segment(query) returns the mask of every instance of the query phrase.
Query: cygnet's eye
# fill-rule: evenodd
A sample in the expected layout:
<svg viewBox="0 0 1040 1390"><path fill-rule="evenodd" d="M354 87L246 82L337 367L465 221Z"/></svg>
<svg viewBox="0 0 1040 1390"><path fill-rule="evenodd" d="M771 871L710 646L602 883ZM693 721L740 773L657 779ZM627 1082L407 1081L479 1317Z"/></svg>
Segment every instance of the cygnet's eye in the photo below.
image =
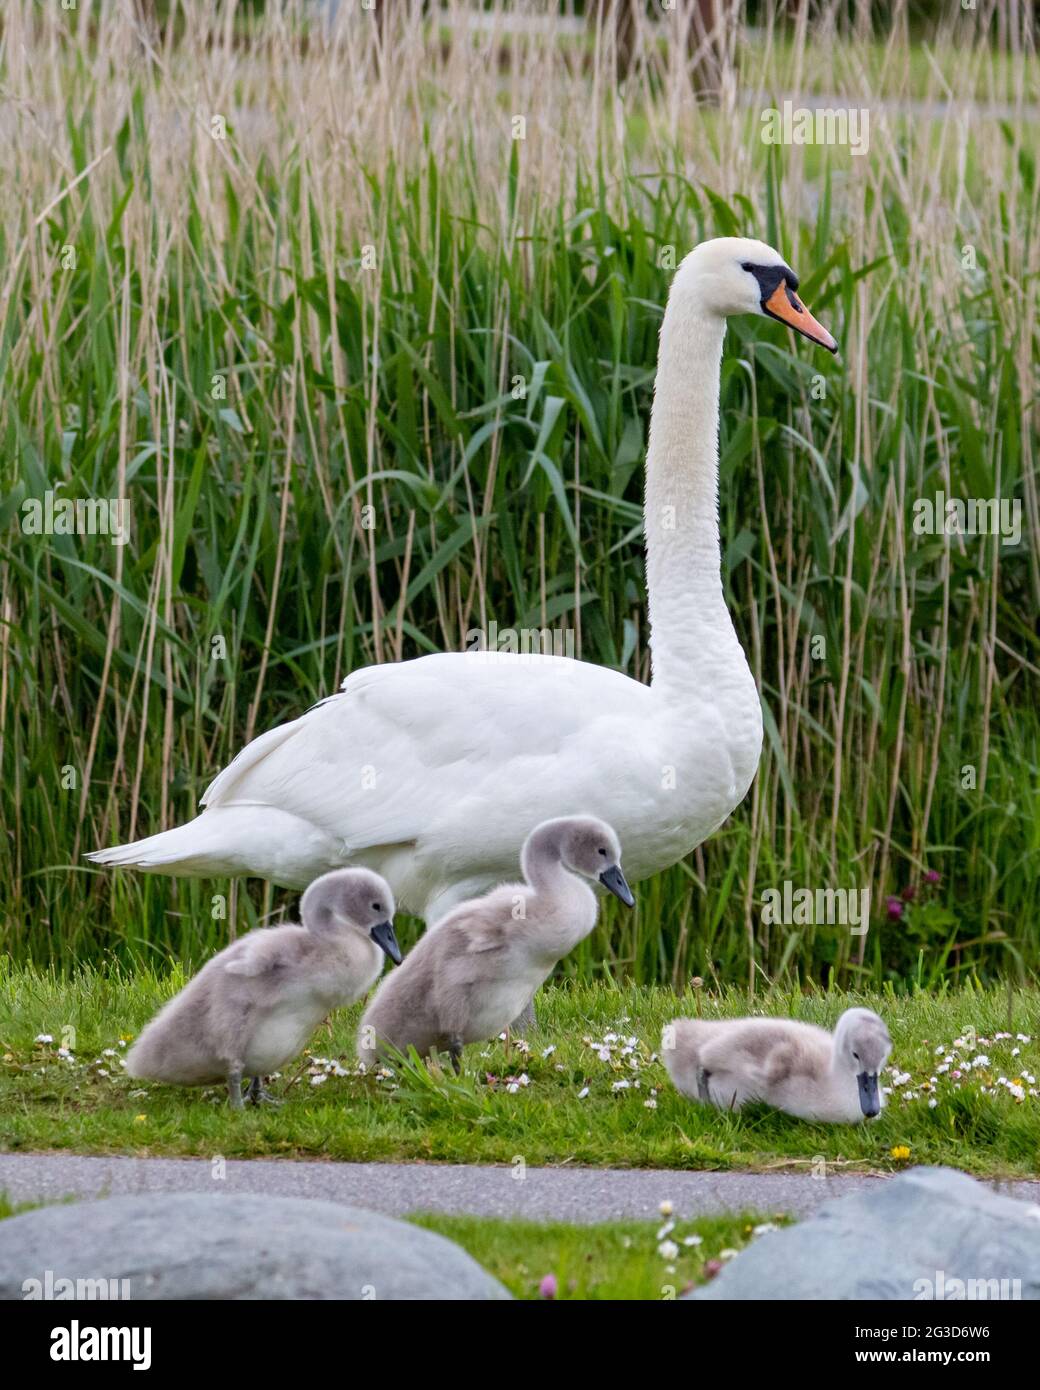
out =
<svg viewBox="0 0 1040 1390"><path fill-rule="evenodd" d="M852 1054L855 1060L859 1061L859 1055L854 1050L853 1054Z"/></svg>
<svg viewBox="0 0 1040 1390"><path fill-rule="evenodd" d="M607 853L606 849L600 848L598 851L599 855L606 857Z"/></svg>
<svg viewBox="0 0 1040 1390"><path fill-rule="evenodd" d="M380 912L383 910L381 904L375 901L372 905L373 910Z"/></svg>

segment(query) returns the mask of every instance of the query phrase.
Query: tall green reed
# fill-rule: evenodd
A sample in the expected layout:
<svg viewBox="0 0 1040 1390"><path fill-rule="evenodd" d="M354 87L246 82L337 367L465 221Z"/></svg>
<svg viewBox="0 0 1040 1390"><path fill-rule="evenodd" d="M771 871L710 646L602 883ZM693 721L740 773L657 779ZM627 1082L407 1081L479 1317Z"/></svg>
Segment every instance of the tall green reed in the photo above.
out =
<svg viewBox="0 0 1040 1390"><path fill-rule="evenodd" d="M416 7L388 39L344 21L326 41L297 6L263 13L183 2L165 30L87 2L69 18L16 5L5 17L2 57L14 134L3 160L11 197L0 215L2 434L0 693L4 818L0 880L7 949L46 960L203 954L227 939L218 894L241 928L281 912L285 897L265 886L178 882L88 869L82 851L187 820L206 782L252 734L298 713L359 665L460 646L475 626L569 628L584 657L648 678L641 538L641 469L659 322L674 260L703 235L753 232L780 246L802 274L806 301L842 338L841 360L827 363L767 322L733 322L723 371L721 496L725 583L767 712L764 759L748 801L688 862L642 886L635 916L610 914L566 968L586 976L935 980L1037 967L1038 825L1036 398L1037 177L1028 139L1038 71L1029 33L1011 53L939 37L934 72L895 29L878 72L841 38L840 6L820 6L818 26L737 32L721 99L708 102L667 29L650 29L622 89L615 86L611 43L466 31L462 6L448 7L451 41L440 44ZM827 53L835 90L872 111L872 151L766 147L758 137L760 112ZM913 503L938 491L1020 499L1027 523L1020 546L914 534ZM871 933L762 922L761 892L784 882L872 889ZM129 497L133 539L24 534L21 503L59 486L70 497ZM909 108L907 98L944 101L952 91L985 91L1001 111ZM884 899L910 886L921 892L892 919Z"/></svg>

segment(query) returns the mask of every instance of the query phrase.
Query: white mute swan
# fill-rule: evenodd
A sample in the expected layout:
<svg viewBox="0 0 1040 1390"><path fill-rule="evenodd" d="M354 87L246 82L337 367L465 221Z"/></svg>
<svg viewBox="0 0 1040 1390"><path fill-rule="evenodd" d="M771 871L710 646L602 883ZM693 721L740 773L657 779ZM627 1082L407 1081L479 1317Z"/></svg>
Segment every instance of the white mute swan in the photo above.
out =
<svg viewBox="0 0 1040 1390"><path fill-rule="evenodd" d="M314 881L300 903L303 926L288 924L253 930L214 956L177 996L147 1025L125 1058L129 1076L191 1086L226 1081L232 1108L242 1108L242 1075L253 1077L248 1097L254 1103L267 1098L261 1079L296 1055L328 1012L357 1000L377 979L387 955L397 964L402 959L393 929L394 902L388 883L378 875L361 868L336 871Z"/></svg>
<svg viewBox="0 0 1040 1390"><path fill-rule="evenodd" d="M802 1119L847 1124L878 1115L884 1102L878 1078L892 1048L884 1020L866 1008L850 1008L840 1016L833 1035L818 1027L794 1020L761 1017L712 1021L680 1019L666 1025L662 1039L661 1058L678 1091L689 1098L725 1109L739 1110L748 1101L761 1101Z"/></svg>
<svg viewBox="0 0 1040 1390"><path fill-rule="evenodd" d="M558 962L594 928L598 913L597 896L584 880L597 881L630 907L635 902L620 867L621 851L615 832L594 817L567 817L541 823L526 839L520 856L525 882L501 885L485 896L458 905L415 945L402 966L384 981L364 1013L358 1033L358 1055L364 1061L375 1061L384 1042L403 1052L413 1045L421 1055L445 1048L457 1072L463 1044L494 1038L516 1018Z"/></svg>
<svg viewBox="0 0 1040 1390"><path fill-rule="evenodd" d="M723 238L702 243L683 260L674 278L663 322L646 464L645 517L652 679L649 687L614 670L563 657L487 652L439 654L361 669L305 715L258 736L217 776L201 800L206 810L185 825L89 856L96 862L180 876L257 876L297 889L333 868L363 862L386 876L401 907L433 923L454 905L516 875L518 849L533 826L545 818L590 812L612 825L620 836L633 882L673 865L719 827L745 795L757 768L763 734L759 696L723 598L718 517L718 443L720 368L727 315L746 314L775 317L833 352L837 343L797 299L797 279L778 252L755 239Z"/></svg>

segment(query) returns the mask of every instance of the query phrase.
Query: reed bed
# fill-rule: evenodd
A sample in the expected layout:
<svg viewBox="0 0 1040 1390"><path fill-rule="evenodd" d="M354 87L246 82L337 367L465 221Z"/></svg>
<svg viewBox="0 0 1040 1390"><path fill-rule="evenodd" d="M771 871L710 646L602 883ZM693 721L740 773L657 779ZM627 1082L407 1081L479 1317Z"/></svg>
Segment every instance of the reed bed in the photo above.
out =
<svg viewBox="0 0 1040 1390"><path fill-rule="evenodd" d="M360 665L464 646L474 629L540 628L570 635L580 655L649 678L641 540L642 461L660 319L673 263L703 235L750 233L779 246L801 274L806 300L842 343L833 363L763 320L732 323L722 381L722 521L727 592L765 702L767 744L754 790L722 830L685 863L642 887L634 917L609 914L567 969L654 982L796 978L877 984L1033 972L1040 961L1037 404L1040 68L1028 11L982 4L922 36L898 0L871 34L838 3L758 8L751 26L729 5L723 35L690 42L691 9L637 17L630 61L620 75L612 14L559 28L548 5L347 6L80 2L76 10L10 0L0 21L0 434L0 736L3 812L0 875L4 944L15 957L54 962L203 956L235 929L282 914L286 896L262 884L192 883L91 870L82 853L186 820L207 782L249 736L300 712ZM763 144L761 110L814 90L869 113L869 149ZM762 921L762 892L783 885L871 889L870 931ZM1018 501L1022 539L916 534L914 504L936 494ZM128 500L129 537L25 533L24 502L46 495Z"/></svg>

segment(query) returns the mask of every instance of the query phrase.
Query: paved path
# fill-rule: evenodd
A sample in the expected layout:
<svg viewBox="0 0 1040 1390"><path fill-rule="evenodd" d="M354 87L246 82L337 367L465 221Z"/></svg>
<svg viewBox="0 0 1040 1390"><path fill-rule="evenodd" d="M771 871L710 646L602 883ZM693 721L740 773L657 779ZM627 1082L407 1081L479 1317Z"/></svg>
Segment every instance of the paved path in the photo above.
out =
<svg viewBox="0 0 1040 1390"><path fill-rule="evenodd" d="M219 1160L100 1157L56 1154L0 1154L0 1191L16 1202L148 1192L242 1192L331 1199L396 1216L421 1211L494 1217L522 1217L583 1223L626 1218L655 1219L662 1200L672 1201L676 1215L683 1217L729 1210L806 1215L824 1201L879 1182L884 1178L838 1173L822 1180L805 1173L766 1173L528 1167L524 1173L510 1167L427 1164L354 1163L258 1159L225 1161L219 1178ZM1040 1202L1040 1182L1013 1182L1000 1186L1009 1195Z"/></svg>

